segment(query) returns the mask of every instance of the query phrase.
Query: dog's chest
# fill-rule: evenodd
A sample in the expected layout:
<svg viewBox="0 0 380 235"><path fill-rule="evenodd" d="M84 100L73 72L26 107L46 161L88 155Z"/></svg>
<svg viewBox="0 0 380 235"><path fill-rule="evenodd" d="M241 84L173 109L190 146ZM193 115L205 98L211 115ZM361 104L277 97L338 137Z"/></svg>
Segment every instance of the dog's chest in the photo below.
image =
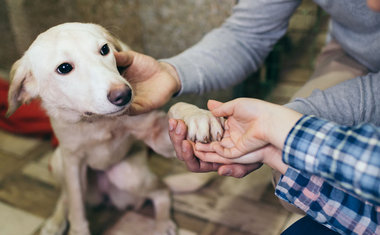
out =
<svg viewBox="0 0 380 235"><path fill-rule="evenodd" d="M95 140L85 148L86 154L86 161L89 166L94 169L103 170L107 169L116 163L121 161L126 155L129 151L134 141L134 139L127 131L123 133L120 129L118 130L114 130L109 132L105 135L103 139L97 139Z"/></svg>
<svg viewBox="0 0 380 235"><path fill-rule="evenodd" d="M56 130L58 139L59 139L61 147L68 149L74 154L78 154L78 157L84 157L87 164L94 169L103 170L107 169L124 158L130 149L134 139L123 120L114 119L112 120L102 120L90 123L81 123L72 127Z"/></svg>

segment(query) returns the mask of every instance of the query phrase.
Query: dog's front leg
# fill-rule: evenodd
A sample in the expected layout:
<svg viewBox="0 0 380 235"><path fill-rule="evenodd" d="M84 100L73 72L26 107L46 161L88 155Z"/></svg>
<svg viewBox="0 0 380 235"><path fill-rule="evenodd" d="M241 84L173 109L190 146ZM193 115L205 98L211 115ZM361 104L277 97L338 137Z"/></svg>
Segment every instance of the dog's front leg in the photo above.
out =
<svg viewBox="0 0 380 235"><path fill-rule="evenodd" d="M152 201L154 205L156 222L156 226L155 230L154 235L176 235L177 233L177 229L176 225L171 219L170 212L171 206L171 202L170 193L168 190L164 189L159 189L150 193L148 196Z"/></svg>
<svg viewBox="0 0 380 235"><path fill-rule="evenodd" d="M72 155L68 155L64 154L65 157L63 159L64 164L65 188L67 193L68 205L68 217L70 224L70 235L90 235L89 227L86 218L85 214L84 197L84 191L85 186L83 181L85 166L82 158Z"/></svg>
<svg viewBox="0 0 380 235"><path fill-rule="evenodd" d="M65 192L63 190L57 202L54 213L53 214L46 222L42 228L40 232L40 235L60 235L64 234L64 232L67 226L67 210L66 201L67 201Z"/></svg>

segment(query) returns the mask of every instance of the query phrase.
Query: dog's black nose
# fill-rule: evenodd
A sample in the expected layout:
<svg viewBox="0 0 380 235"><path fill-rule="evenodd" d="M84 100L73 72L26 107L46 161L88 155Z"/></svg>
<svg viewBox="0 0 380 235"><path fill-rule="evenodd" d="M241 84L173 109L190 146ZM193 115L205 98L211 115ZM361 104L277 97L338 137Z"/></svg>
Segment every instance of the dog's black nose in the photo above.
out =
<svg viewBox="0 0 380 235"><path fill-rule="evenodd" d="M123 84L123 85L116 86L112 87L107 96L108 100L113 104L119 106L123 106L130 102L132 97L132 92L129 86Z"/></svg>

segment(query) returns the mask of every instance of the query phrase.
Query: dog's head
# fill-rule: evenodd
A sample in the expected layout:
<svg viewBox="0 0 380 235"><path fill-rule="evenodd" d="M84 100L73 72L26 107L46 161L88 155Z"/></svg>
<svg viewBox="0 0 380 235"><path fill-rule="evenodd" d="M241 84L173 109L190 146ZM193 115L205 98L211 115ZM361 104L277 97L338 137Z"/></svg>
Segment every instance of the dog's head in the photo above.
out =
<svg viewBox="0 0 380 235"><path fill-rule="evenodd" d="M71 121L76 121L93 116L114 116L124 113L133 97L133 93L130 84L119 74L113 52L127 49L128 48L99 25L78 23L67 23L54 27L39 35L22 57L12 66L11 75L11 83L8 96L9 106L7 115L11 115L20 105L38 97L42 99L42 103L50 116Z"/></svg>

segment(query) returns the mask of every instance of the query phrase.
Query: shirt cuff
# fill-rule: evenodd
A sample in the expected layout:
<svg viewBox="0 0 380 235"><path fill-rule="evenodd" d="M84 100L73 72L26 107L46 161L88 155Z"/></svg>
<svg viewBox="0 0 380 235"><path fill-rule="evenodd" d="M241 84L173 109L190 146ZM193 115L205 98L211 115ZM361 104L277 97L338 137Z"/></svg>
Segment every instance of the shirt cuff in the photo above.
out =
<svg viewBox="0 0 380 235"><path fill-rule="evenodd" d="M333 127L332 123L322 119L317 118L311 115L305 115L300 118L290 131L285 141L284 146L282 153L282 158L285 163L292 167L302 171L307 172L312 174L316 172L318 167L318 157L321 147L326 139L326 137Z"/></svg>
<svg viewBox="0 0 380 235"><path fill-rule="evenodd" d="M178 55L170 58L165 59L161 59L158 61L167 63L173 66L175 69L178 75L181 84L181 88L180 91L175 94L175 97L183 94L194 93L200 94L203 92L198 89L200 81L199 77L201 76L199 72L198 73L198 68L192 63L186 57L181 54Z"/></svg>
<svg viewBox="0 0 380 235"><path fill-rule="evenodd" d="M321 192L321 188L322 188L324 184L324 180L322 178L311 175L310 174L302 173L298 170L288 166L288 170L281 177L275 189L276 196L285 201L289 203L294 205L306 213L310 213L310 208L313 201L317 200Z"/></svg>

